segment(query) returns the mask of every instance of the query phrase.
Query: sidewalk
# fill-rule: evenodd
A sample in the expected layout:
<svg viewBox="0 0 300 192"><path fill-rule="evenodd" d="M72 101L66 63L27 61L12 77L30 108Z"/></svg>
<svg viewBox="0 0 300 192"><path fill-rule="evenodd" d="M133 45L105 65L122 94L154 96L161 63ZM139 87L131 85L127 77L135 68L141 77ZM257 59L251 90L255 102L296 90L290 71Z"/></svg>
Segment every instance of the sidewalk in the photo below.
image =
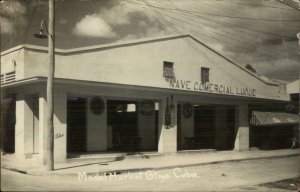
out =
<svg viewBox="0 0 300 192"><path fill-rule="evenodd" d="M168 169L178 167L188 167L229 162L235 162L260 159L281 158L285 157L298 156L300 155L300 149L285 149L283 150L278 150L262 151L258 150L254 151L245 151L241 152L233 151L223 151L200 153L193 152L181 153L170 155L154 155L154 156L142 154L134 158L128 156L124 156L115 160L109 160L106 158L80 159L75 161L71 160L66 163L59 163L55 164L55 170L50 172L46 172L37 167L35 163L31 162L25 165L25 162L18 162L11 158L1 157L1 167L7 169L13 170L33 175L45 175L68 176L77 176L79 173L94 174L116 172L117 174L128 171L133 172L151 170L157 170Z"/></svg>

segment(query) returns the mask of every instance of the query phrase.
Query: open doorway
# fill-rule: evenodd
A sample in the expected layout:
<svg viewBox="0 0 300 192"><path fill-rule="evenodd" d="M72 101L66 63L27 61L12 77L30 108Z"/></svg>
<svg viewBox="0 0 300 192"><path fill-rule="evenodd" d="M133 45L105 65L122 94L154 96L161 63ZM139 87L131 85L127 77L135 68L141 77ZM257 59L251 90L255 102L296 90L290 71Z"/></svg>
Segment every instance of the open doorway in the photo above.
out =
<svg viewBox="0 0 300 192"><path fill-rule="evenodd" d="M186 103L182 104L177 104L177 149L180 150L212 149L221 150L232 150L234 146L235 120L235 111L233 106L217 105L203 105L195 104ZM186 112L190 111L190 113Z"/></svg>
<svg viewBox="0 0 300 192"><path fill-rule="evenodd" d="M87 110L87 99L85 98L73 97L68 97L67 104L67 152L86 152L87 150L87 124L86 126L87 120L86 116Z"/></svg>
<svg viewBox="0 0 300 192"><path fill-rule="evenodd" d="M121 152L128 151L139 150L140 146L140 139L138 136L138 129L137 102L133 101L115 100L108 100L107 103L108 110L107 115L107 123L111 130L111 141L112 145L110 147L110 151L123 151Z"/></svg>
<svg viewBox="0 0 300 192"><path fill-rule="evenodd" d="M1 138L2 136L1 141L2 149L4 153L14 153L15 151L15 133L16 113L16 98L14 95L12 98L2 99L1 102Z"/></svg>

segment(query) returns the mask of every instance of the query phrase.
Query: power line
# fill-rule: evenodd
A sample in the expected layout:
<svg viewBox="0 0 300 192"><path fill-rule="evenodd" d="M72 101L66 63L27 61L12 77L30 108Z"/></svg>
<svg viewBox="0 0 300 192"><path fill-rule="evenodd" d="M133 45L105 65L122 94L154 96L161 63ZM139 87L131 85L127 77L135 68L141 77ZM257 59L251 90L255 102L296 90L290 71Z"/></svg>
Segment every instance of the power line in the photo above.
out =
<svg viewBox="0 0 300 192"><path fill-rule="evenodd" d="M268 8L277 9L291 11L297 11L294 9L285 8L281 7L269 6L263 5L251 4L245 3L235 2L231 0L227 1L223 0L213 0L215 1L220 1L225 3L236 4L248 6L264 7ZM211 1L212 1L212 0L208 0Z"/></svg>
<svg viewBox="0 0 300 192"><path fill-rule="evenodd" d="M260 21L271 21L276 22L279 20L273 19L261 18L245 17L236 16L224 15L217 14L211 13L200 11L193 11L189 10L179 9L180 11L190 13L197 13L207 15L218 17L226 18L237 19L253 20ZM280 21L287 22L299 22L300 20L298 19L284 19ZM163 7L166 9L175 10L177 9ZM128 1L128 2L138 4L140 4L141 3L133 2ZM156 6L152 5L154 7L160 9L161 7Z"/></svg>
<svg viewBox="0 0 300 192"><path fill-rule="evenodd" d="M155 8L165 10L172 10L182 12L184 12L191 15L196 16L194 17L204 18L220 24L226 24L231 26L229 27L232 27L237 28L241 30L245 29L251 31L257 32L258 33L262 33L275 36L288 38L289 39L297 39L296 37L284 36L275 33L264 31L252 29L245 26L240 26L225 22L226 21L221 21L209 18L199 15L193 13L188 11L186 11L179 9L166 8L164 7L154 6ZM130 3L143 5L145 4L138 3L134 3L130 1L122 0L125 1L128 3ZM277 19L276 21L278 21ZM244 30L243 32L245 32Z"/></svg>
<svg viewBox="0 0 300 192"><path fill-rule="evenodd" d="M164 14L164 16L171 18L186 24L190 24L191 26L192 27L202 29L207 32L214 33L218 35L220 35L224 36L223 32L222 34L221 34L217 32L209 30L204 28L200 25L195 26L194 24L184 20L182 20L176 17L173 17L169 15ZM241 39L236 39L236 35L234 35L230 33L234 37L229 36L225 36L233 40L242 42L244 44L248 44L253 47L254 45L255 44L250 44L248 41L246 42L239 40ZM253 52L252 51L254 50L250 50L245 47L240 46L235 44L231 41L225 41L226 42L240 48L245 50ZM214 39L219 42L221 41L221 40L217 38L214 36L210 36L204 33L201 33L201 35L205 35L210 38L213 39ZM269 54L265 54L260 52L259 54L264 55L270 57L270 52L267 53ZM199 32L191 29L189 29L189 30L194 32L198 34L200 34ZM145 9L149 9L148 8L141 5L136 5L139 6L140 6ZM199 21L192 20L188 20L191 21L199 23ZM186 16L187 14L178 12L181 14ZM227 33L229 32L225 31L223 31ZM222 39L224 43L224 38ZM181 18L183 17L178 16Z"/></svg>

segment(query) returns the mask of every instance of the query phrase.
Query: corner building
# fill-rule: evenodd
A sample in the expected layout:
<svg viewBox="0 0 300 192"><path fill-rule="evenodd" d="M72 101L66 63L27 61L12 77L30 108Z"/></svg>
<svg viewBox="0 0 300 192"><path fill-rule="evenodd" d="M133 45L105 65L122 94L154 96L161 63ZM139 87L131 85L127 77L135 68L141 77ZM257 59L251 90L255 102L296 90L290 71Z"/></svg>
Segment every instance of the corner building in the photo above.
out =
<svg viewBox="0 0 300 192"><path fill-rule="evenodd" d="M209 149L242 151L254 147L264 150L290 148L293 136L299 140L299 111L295 102L291 100L285 85L262 77L241 66L189 35L169 36L103 45L64 50L56 48L56 60L54 86L54 152L55 162L63 162L70 158L93 153L125 153L148 152L164 154L171 154L183 150L204 150ZM45 162L46 136L46 89L48 56L46 47L27 45L21 45L1 53L1 89L2 95L1 106L2 130L4 134L3 150L8 153L14 153L18 159L34 158L41 164Z"/></svg>

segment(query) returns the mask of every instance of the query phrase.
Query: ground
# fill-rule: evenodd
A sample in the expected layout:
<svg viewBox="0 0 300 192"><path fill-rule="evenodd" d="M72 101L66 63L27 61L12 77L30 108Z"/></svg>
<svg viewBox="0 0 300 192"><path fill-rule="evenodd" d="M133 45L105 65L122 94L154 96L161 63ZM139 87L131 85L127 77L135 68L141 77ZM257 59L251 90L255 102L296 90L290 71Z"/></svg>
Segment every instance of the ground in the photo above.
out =
<svg viewBox="0 0 300 192"><path fill-rule="evenodd" d="M85 177L85 173L81 173L81 177L73 176L64 177L60 176L33 176L2 169L1 172L1 191L8 191L64 191L66 190L71 191L295 191L298 180L294 178L299 178L300 174L299 156L294 157L288 157L272 159L246 161L197 166L185 168L178 168L165 170L130 173L124 173L116 175L94 175ZM295 179L293 180L284 180L286 179Z"/></svg>

